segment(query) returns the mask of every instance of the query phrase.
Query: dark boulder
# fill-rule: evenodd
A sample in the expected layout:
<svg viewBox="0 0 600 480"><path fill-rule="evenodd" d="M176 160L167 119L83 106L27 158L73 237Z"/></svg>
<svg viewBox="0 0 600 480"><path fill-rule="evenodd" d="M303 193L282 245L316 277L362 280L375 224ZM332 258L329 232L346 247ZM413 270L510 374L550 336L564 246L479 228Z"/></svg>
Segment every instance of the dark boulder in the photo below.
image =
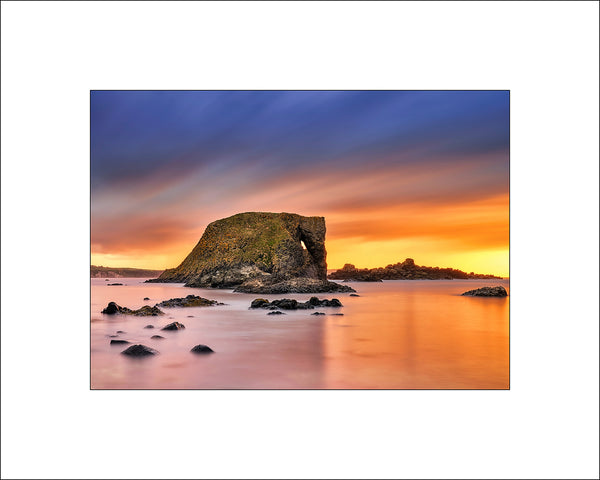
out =
<svg viewBox="0 0 600 480"><path fill-rule="evenodd" d="M310 315L315 315L319 316L322 315L326 315L325 313L321 312L315 312Z"/></svg>
<svg viewBox="0 0 600 480"><path fill-rule="evenodd" d="M355 297L359 297L360 295L353 293L352 293L348 296Z"/></svg>
<svg viewBox="0 0 600 480"><path fill-rule="evenodd" d="M119 334L123 334L126 333L126 332L119 330L115 333Z"/></svg>
<svg viewBox="0 0 600 480"><path fill-rule="evenodd" d="M111 345L116 344L128 344L131 342L124 340L116 340L114 339L110 341L110 343Z"/></svg>
<svg viewBox="0 0 600 480"><path fill-rule="evenodd" d="M174 322L167 325L160 330L164 330L172 331L176 330L185 329L185 326L182 324L178 322Z"/></svg>
<svg viewBox="0 0 600 480"><path fill-rule="evenodd" d="M508 294L503 286L497 286L493 287L484 287L472 290L462 293L462 296L469 296L492 297L506 297Z"/></svg>
<svg viewBox="0 0 600 480"><path fill-rule="evenodd" d="M279 300L274 300L270 303L275 306L282 309L287 310L293 310L301 308L310 308L304 304L300 304L297 300L293 299L281 299Z"/></svg>
<svg viewBox="0 0 600 480"><path fill-rule="evenodd" d="M269 302L267 299L259 298L252 301L251 304L250 308L263 308L270 303Z"/></svg>
<svg viewBox="0 0 600 480"><path fill-rule="evenodd" d="M326 299L322 300L318 306L335 307L342 307L342 305L340 301L338 299L334 298L332 300L328 300Z"/></svg>
<svg viewBox="0 0 600 480"><path fill-rule="evenodd" d="M121 286L124 284L120 283L109 283L108 286Z"/></svg>
<svg viewBox="0 0 600 480"><path fill-rule="evenodd" d="M151 299L148 297L144 297L143 300L146 301Z"/></svg>
<svg viewBox="0 0 600 480"><path fill-rule="evenodd" d="M102 310L103 315L104 314L114 314L119 313L120 306L119 306L114 302L109 302L109 303L106 308Z"/></svg>
<svg viewBox="0 0 600 480"><path fill-rule="evenodd" d="M147 325L143 328L147 329L151 329L156 328L152 325L150 324L148 325Z"/></svg>
<svg viewBox="0 0 600 480"><path fill-rule="evenodd" d="M122 354L135 357L141 357L158 354L159 352L149 347L140 344L132 345L125 350L120 353Z"/></svg>
<svg viewBox="0 0 600 480"><path fill-rule="evenodd" d="M154 335L150 338L153 339L163 339L165 338L159 335Z"/></svg>
<svg viewBox="0 0 600 480"><path fill-rule="evenodd" d="M214 351L209 347L205 345L200 344L195 346L190 350L190 352L198 354L214 353Z"/></svg>
<svg viewBox="0 0 600 480"><path fill-rule="evenodd" d="M281 311L277 310L274 311L270 311L270 312L266 314L269 315L285 315L285 313Z"/></svg>

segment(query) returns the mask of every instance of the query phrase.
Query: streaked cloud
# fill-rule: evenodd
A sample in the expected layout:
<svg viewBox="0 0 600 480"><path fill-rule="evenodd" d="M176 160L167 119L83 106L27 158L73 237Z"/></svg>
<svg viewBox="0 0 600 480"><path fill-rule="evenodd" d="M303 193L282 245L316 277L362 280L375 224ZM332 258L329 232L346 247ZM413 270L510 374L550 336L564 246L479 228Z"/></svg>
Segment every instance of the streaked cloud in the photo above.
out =
<svg viewBox="0 0 600 480"><path fill-rule="evenodd" d="M460 250L508 249L508 92L92 92L92 253L107 255L134 255L137 260L144 254L168 261L186 256L210 221L244 211L288 211L308 215L323 215L327 218L329 243L334 246L344 239L363 242L382 241L415 242L414 253L407 254L416 258L424 239L432 239L451 256ZM359 258L347 258L349 262L360 264ZM158 269L176 265L155 265Z"/></svg>

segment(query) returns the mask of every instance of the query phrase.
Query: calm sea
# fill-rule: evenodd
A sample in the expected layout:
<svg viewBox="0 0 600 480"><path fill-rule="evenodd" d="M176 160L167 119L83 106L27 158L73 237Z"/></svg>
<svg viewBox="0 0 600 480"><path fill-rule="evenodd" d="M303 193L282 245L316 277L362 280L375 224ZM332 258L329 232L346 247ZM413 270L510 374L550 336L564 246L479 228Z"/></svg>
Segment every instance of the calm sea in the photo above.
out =
<svg viewBox="0 0 600 480"><path fill-rule="evenodd" d="M351 297L346 293L315 295L321 298L339 298L343 308L288 311L283 315L268 315L266 310L248 310L253 298L293 298L303 301L314 295L264 295L233 293L229 290L187 288L180 284L145 284L143 278L91 279L91 387L95 389L253 389L507 389L509 385L509 298L460 297L461 292L483 286L502 285L509 291L509 280L393 281L379 283L351 282L360 297ZM139 317L124 315L104 315L99 312L112 300L131 309L190 294L225 302L224 306L161 309L167 314L160 317ZM118 338L152 347L161 353L153 357L131 358L120 354L128 345L110 345L111 336L120 330ZM207 344L217 353L208 355L196 355L189 352L195 344ZM187 328L177 331L160 331L161 327L173 321L180 321ZM151 335L162 335L164 340L151 339ZM324 316L310 315L316 311L328 313ZM155 329L144 329L147 324L155 325ZM116 281L124 286L107 286Z"/></svg>

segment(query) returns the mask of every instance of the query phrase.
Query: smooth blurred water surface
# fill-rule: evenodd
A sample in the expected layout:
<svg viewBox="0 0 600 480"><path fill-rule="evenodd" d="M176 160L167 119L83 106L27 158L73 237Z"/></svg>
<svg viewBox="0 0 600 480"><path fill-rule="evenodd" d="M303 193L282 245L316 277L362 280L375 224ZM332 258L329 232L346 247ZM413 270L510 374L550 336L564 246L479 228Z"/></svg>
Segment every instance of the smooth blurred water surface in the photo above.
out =
<svg viewBox="0 0 600 480"><path fill-rule="evenodd" d="M139 278L91 279L91 388L96 389L223 389L258 388L329 389L382 388L405 389L505 389L509 387L509 298L461 297L462 292L483 286L502 285L509 291L509 280L387 281L381 283L351 282L360 297L351 297L346 293L315 295L321 298L338 298L344 306L336 309L324 307L313 310L286 311L286 315L268 315L266 310L249 310L250 302L256 298L295 298L303 302L314 294L263 295L234 293L230 290L187 288L180 284L148 284ZM181 308L160 308L167 314L160 317L142 317L100 314L110 300L133 309L190 294L225 302L223 306ZM125 331L117 337L154 348L161 353L153 357L131 358L120 354L128 345L110 345L111 337L119 330ZM189 350L199 343L209 345L216 353L207 355L195 355ZM177 331L160 331L161 327L175 321L183 323L186 329ZM151 335L162 335L164 340L151 339ZM316 311L328 313L324 316L310 315ZM155 325L155 329L143 329L148 324ZM107 286L116 281L124 286Z"/></svg>

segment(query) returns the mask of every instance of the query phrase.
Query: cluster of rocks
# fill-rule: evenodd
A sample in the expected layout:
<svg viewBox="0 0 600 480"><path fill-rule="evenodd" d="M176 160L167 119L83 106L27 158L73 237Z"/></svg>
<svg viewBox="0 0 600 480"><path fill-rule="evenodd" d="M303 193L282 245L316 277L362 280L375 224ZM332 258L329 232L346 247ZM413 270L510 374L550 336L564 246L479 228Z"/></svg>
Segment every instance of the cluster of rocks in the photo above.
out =
<svg viewBox="0 0 600 480"><path fill-rule="evenodd" d="M352 264L345 264L343 268L329 274L328 278L333 279L349 281L367 281L376 282L384 280L416 280L420 279L435 280L468 279L497 279L502 278L493 275L477 274L473 272L467 273L457 269L449 268L429 267L416 265L413 259L407 258L404 262L388 265L384 268L358 269Z"/></svg>
<svg viewBox="0 0 600 480"><path fill-rule="evenodd" d="M202 306L225 305L215 300L211 300L197 296L189 295L187 297L181 298L174 298L160 302L154 306L143 305L140 309L134 310L119 305L115 302L110 302L102 311L103 314L118 314L116 313L138 316L153 316L164 315L164 312L157 307L193 307ZM145 296L144 300L149 300L149 298Z"/></svg>
<svg viewBox="0 0 600 480"><path fill-rule="evenodd" d="M271 301L261 298L256 299L251 302L250 308L254 309L256 308L260 308L272 310L277 310L281 309L285 310L308 309L313 309L316 307L342 307L343 305L338 299L334 298L330 300L326 299L320 300L316 297L311 297L307 302L299 302L294 299L280 299Z"/></svg>
<svg viewBox="0 0 600 480"><path fill-rule="evenodd" d="M130 346L125 350L120 353L125 355L135 357L144 357L158 354L158 351L142 344L135 344ZM193 353L201 354L214 353L212 349L206 345L198 344L190 350ZM178 322L174 322L165 326L161 330L173 331L178 330L185 329L184 325ZM122 345L132 343L123 339L117 339L113 338L109 341L111 345ZM165 339L163 336L157 335L153 335L150 339L159 340ZM154 328L154 325L148 325L143 328ZM120 333L124 334L126 332L120 330L116 333ZM116 337L116 335L110 335L110 337Z"/></svg>
<svg viewBox="0 0 600 480"><path fill-rule="evenodd" d="M174 298L160 302L161 303L156 304L156 307L195 307L202 306L225 305L217 301L208 299L198 296L193 295L189 295L182 298Z"/></svg>
<svg viewBox="0 0 600 480"><path fill-rule="evenodd" d="M146 305L136 310L133 310L126 307L122 307L114 302L109 302L106 308L102 310L102 313L112 315L117 313L138 316L152 316L165 315L159 308L155 306L153 307Z"/></svg>
<svg viewBox="0 0 600 480"><path fill-rule="evenodd" d="M491 297L505 297L508 295L504 287L500 286L489 287L485 287L479 288L462 293L462 296L470 296Z"/></svg>
<svg viewBox="0 0 600 480"><path fill-rule="evenodd" d="M126 355L128 356L141 357L160 354L157 350L142 344L136 344L132 345L125 350L120 353ZM190 352L200 354L215 353L212 349L206 345L199 344L191 348ZM127 342L121 342L124 343L129 343Z"/></svg>

